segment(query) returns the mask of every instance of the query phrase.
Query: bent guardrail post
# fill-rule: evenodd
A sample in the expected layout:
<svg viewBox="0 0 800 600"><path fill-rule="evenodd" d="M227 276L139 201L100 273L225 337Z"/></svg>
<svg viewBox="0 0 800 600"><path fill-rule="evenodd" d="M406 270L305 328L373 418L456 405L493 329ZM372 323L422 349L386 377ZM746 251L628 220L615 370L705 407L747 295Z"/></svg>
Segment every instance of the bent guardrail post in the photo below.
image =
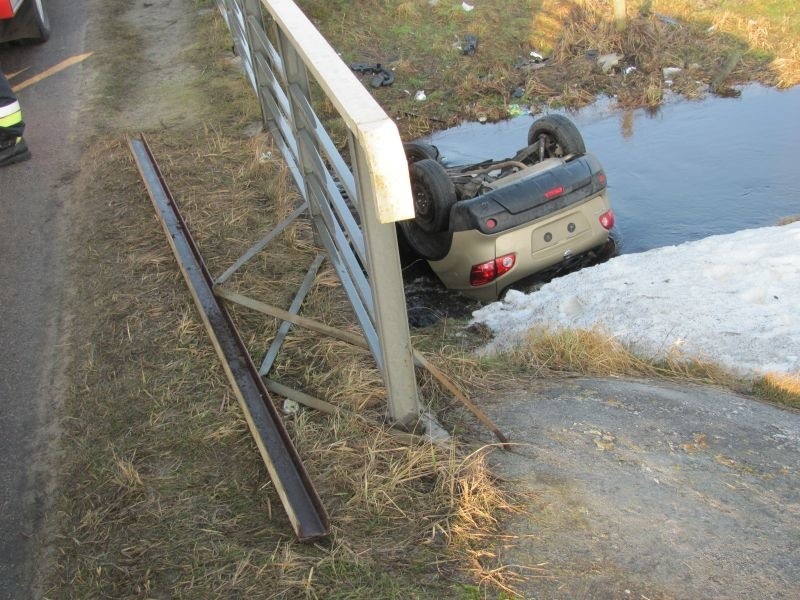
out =
<svg viewBox="0 0 800 600"><path fill-rule="evenodd" d="M419 415L419 404L414 369L413 352L408 325L406 304L395 227L394 223L381 223L377 213L377 205L368 201L362 204L365 239L368 257L374 302L379 314L376 320L377 333L380 340L385 364L383 372L390 399L390 416L401 423ZM354 169L360 197L376 199L380 197L380 190L375 189L373 179L362 176L371 166L365 151L353 138L351 133L350 144L354 158ZM407 164L403 153L403 167Z"/></svg>

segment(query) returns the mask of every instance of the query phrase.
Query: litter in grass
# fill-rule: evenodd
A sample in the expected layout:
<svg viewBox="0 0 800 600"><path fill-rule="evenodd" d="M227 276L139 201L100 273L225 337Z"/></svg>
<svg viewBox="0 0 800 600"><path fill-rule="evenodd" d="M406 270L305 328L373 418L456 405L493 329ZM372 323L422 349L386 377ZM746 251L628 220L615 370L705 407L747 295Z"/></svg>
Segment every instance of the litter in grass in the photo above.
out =
<svg viewBox="0 0 800 600"><path fill-rule="evenodd" d="M468 56L473 56L477 50L478 42L477 36L471 34L467 34L464 39L461 49L463 55Z"/></svg>
<svg viewBox="0 0 800 600"><path fill-rule="evenodd" d="M361 74L373 74L369 85L374 88L378 88L393 85L395 77L394 73L383 67L381 63L372 64L366 63L352 63L350 66L351 70Z"/></svg>
<svg viewBox="0 0 800 600"><path fill-rule="evenodd" d="M611 73L619 64L623 57L616 53L611 53L598 56L597 61L603 72L607 74Z"/></svg>

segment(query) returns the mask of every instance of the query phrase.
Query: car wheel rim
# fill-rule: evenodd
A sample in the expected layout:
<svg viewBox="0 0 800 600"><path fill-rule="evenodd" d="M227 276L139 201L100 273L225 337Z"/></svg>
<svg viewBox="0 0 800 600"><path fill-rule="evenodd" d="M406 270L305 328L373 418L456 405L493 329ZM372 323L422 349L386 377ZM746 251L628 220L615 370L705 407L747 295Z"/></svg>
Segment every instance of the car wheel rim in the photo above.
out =
<svg viewBox="0 0 800 600"><path fill-rule="evenodd" d="M433 204L428 194L424 189L416 188L414 191L414 206L416 219L421 223L428 224L432 222L433 218Z"/></svg>

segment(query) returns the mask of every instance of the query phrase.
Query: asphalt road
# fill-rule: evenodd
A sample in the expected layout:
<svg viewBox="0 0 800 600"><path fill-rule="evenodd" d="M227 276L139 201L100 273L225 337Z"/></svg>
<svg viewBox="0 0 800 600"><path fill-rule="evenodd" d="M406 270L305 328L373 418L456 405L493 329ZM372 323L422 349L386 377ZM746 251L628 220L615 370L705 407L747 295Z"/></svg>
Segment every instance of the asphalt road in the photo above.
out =
<svg viewBox="0 0 800 600"><path fill-rule="evenodd" d="M17 600L38 597L35 586L48 499L47 488L52 475L48 465L55 435L53 413L59 407L58 380L61 354L58 347L63 317L60 307L64 282L63 243L71 181L77 172L82 142L77 133L81 83L85 67L78 63L47 77L18 93L27 127L25 137L34 157L31 161L0 169L0 322L0 492L0 598ZM0 47L0 66L11 79L12 86L18 85L76 55L84 53L87 0L51 0L46 3L53 31L51 39L44 45Z"/></svg>

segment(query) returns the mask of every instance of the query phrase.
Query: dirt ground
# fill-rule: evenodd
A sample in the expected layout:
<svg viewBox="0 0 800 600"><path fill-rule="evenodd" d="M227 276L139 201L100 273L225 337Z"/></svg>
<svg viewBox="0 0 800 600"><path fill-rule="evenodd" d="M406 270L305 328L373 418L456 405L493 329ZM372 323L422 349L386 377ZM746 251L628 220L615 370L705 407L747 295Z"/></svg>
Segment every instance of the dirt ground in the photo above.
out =
<svg viewBox="0 0 800 600"><path fill-rule="evenodd" d="M517 565L521 590L528 598L786 598L795 598L800 584L800 494L797 483L800 472L800 414L710 387L639 380L609 379L574 379L563 381L533 380L528 387L484 399L493 418L518 445L510 453L495 453L492 460L501 473L532 498L529 513L514 519L506 525L518 538L507 543L501 552L503 563Z"/></svg>

